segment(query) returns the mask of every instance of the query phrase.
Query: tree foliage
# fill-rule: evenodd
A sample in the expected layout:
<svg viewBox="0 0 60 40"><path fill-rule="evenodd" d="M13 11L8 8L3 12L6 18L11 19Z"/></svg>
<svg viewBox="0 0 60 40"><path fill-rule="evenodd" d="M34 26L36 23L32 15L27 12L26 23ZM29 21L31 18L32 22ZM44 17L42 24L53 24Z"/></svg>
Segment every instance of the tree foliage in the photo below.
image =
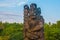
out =
<svg viewBox="0 0 60 40"><path fill-rule="evenodd" d="M9 22L4 23L0 22L0 40L23 40L23 24L21 23L7 23ZM60 40L60 21L55 22L57 23L52 23L52 25L49 21L48 25L46 22L44 25L44 32L45 36L44 34L45 40Z"/></svg>

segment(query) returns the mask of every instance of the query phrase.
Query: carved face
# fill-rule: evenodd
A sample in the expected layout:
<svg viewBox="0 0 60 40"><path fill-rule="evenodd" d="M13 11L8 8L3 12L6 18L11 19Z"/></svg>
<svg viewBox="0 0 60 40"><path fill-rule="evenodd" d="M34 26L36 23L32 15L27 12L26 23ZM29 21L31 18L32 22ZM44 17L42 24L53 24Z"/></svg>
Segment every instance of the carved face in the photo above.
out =
<svg viewBox="0 0 60 40"><path fill-rule="evenodd" d="M26 8L24 11L25 14L28 14L28 10Z"/></svg>
<svg viewBox="0 0 60 40"><path fill-rule="evenodd" d="M30 9L34 9L38 6L37 5L33 3L30 5Z"/></svg>
<svg viewBox="0 0 60 40"><path fill-rule="evenodd" d="M24 13L28 15L29 8L28 5L25 5L24 8Z"/></svg>
<svg viewBox="0 0 60 40"><path fill-rule="evenodd" d="M32 5L29 7L34 8L35 8L35 5Z"/></svg>
<svg viewBox="0 0 60 40"><path fill-rule="evenodd" d="M28 11L29 8L27 4L26 6L25 4L24 9L27 9Z"/></svg>

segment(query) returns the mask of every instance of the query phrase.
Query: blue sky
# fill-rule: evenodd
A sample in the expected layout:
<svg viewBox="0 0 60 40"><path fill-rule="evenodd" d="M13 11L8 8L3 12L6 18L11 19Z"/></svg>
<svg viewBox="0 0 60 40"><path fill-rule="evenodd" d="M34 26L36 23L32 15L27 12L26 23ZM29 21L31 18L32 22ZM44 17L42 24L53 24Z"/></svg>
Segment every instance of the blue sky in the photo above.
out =
<svg viewBox="0 0 60 40"><path fill-rule="evenodd" d="M60 20L60 0L0 0L0 21L7 22L5 21L10 22L21 22L19 23L23 22L23 6L26 4L30 5L32 3L36 3L39 8L40 6L42 13L41 14L44 18L46 23L47 21L47 23L50 22L54 23L58 20Z"/></svg>

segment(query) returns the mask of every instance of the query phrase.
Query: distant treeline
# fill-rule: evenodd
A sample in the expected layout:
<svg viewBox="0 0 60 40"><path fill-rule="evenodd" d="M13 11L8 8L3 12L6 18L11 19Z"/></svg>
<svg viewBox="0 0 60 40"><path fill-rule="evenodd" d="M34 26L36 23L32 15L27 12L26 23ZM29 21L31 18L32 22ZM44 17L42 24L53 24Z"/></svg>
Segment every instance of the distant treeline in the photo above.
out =
<svg viewBox="0 0 60 40"><path fill-rule="evenodd" d="M0 40L23 40L23 24L21 23L7 23L9 22L4 23L0 22ZM60 40L60 21L55 22L57 23L52 23L52 25L49 21L48 25L46 22L44 25L44 32L45 36L44 34L45 40Z"/></svg>

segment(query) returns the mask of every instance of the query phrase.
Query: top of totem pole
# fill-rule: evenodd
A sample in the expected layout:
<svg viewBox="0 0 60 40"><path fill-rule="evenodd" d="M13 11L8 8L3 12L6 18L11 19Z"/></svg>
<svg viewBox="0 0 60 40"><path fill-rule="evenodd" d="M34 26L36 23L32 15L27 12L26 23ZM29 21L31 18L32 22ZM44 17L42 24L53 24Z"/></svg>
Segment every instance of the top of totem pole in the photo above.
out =
<svg viewBox="0 0 60 40"><path fill-rule="evenodd" d="M28 5L24 5L24 9L27 9L28 11L29 7Z"/></svg>
<svg viewBox="0 0 60 40"><path fill-rule="evenodd" d="M30 6L30 9L36 9L37 7L38 6L34 3L33 2Z"/></svg>
<svg viewBox="0 0 60 40"><path fill-rule="evenodd" d="M42 15L40 15L41 13L41 8L36 6L38 5L36 3L32 3L31 2L30 7L28 5L24 5L24 10L26 10L27 8L28 14L26 15L30 16L33 15L38 17ZM25 12L26 14L26 11Z"/></svg>

